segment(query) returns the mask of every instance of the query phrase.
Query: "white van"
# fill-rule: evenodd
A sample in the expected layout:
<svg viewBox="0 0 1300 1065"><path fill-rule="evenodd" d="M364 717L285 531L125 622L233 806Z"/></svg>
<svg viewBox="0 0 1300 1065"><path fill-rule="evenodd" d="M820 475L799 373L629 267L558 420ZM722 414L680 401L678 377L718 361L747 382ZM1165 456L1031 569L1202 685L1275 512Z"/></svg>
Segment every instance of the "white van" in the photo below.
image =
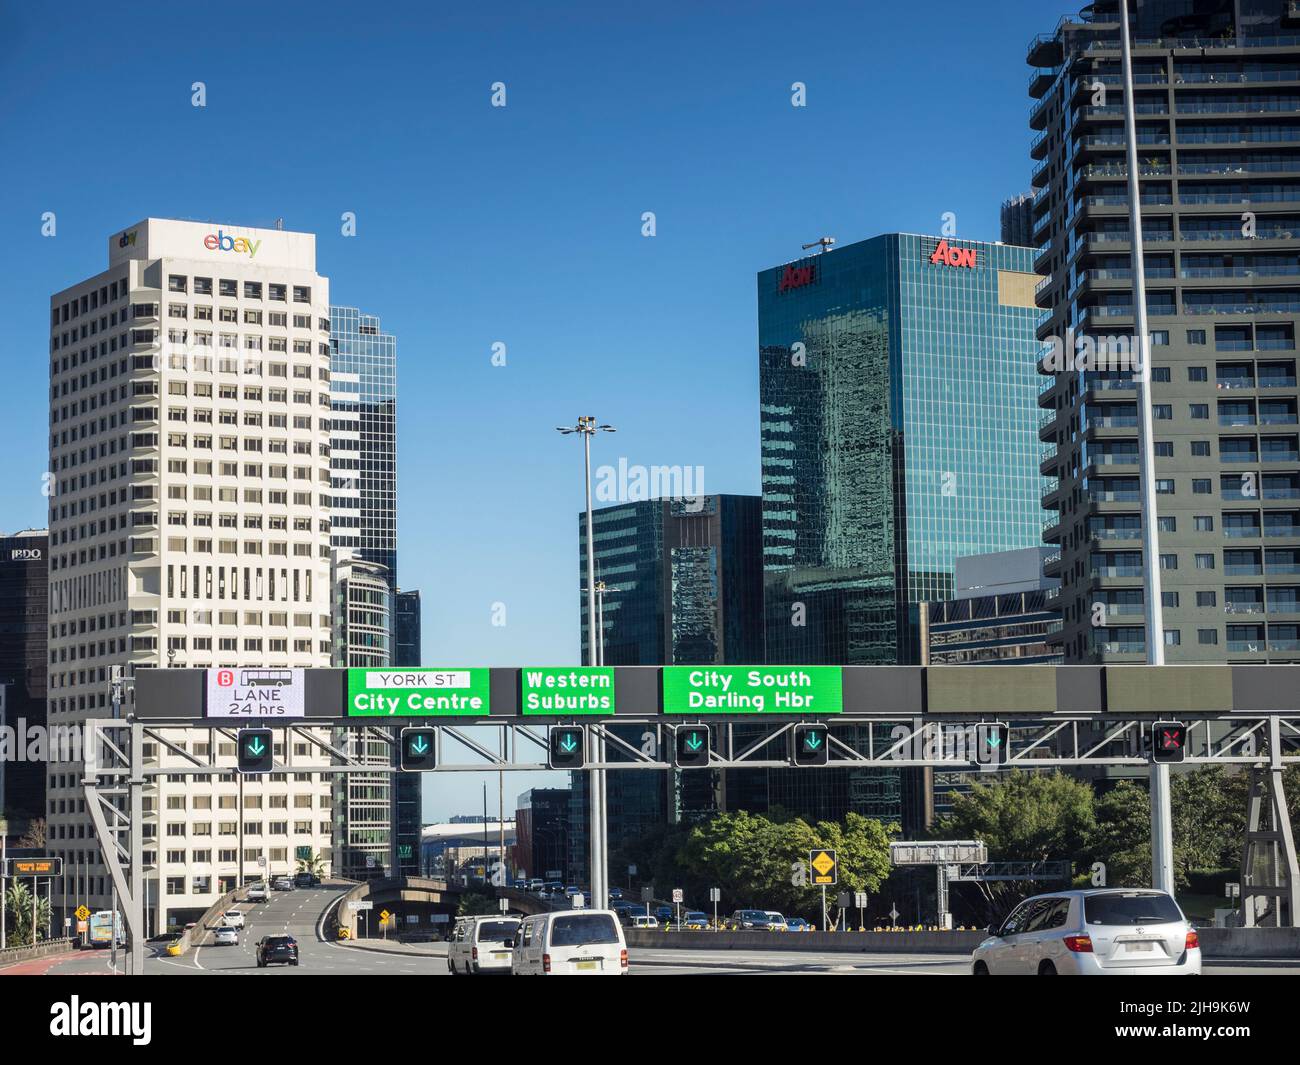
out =
<svg viewBox="0 0 1300 1065"><path fill-rule="evenodd" d="M656 930L661 926L658 920L655 916L639 915L633 915L628 918L629 927L636 929L645 929Z"/></svg>
<svg viewBox="0 0 1300 1065"><path fill-rule="evenodd" d="M516 975L625 975L628 971L628 954L622 929L613 910L576 909L529 916L524 919L513 943L512 972Z"/></svg>
<svg viewBox="0 0 1300 1065"><path fill-rule="evenodd" d="M453 974L479 974L495 972L506 974L511 971L511 951L507 943L515 937L521 922L516 918L481 916L458 920L448 942L448 969Z"/></svg>

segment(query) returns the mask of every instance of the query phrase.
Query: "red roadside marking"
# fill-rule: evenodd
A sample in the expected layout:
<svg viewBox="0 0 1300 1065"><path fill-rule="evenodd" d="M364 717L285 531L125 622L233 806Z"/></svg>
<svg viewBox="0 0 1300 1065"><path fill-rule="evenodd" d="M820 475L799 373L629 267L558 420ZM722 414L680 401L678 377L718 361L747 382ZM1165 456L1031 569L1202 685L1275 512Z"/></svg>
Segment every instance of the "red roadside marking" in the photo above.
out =
<svg viewBox="0 0 1300 1065"><path fill-rule="evenodd" d="M0 969L0 975L46 975L54 966L78 957L78 951L69 951L64 953L46 956L17 963Z"/></svg>

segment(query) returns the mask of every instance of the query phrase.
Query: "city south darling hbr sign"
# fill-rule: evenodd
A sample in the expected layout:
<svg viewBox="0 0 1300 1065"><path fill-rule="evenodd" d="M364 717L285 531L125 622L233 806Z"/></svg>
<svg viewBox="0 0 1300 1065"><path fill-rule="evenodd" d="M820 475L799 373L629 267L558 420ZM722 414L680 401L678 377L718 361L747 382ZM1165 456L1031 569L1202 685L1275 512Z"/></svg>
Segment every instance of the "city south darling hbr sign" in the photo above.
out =
<svg viewBox="0 0 1300 1065"><path fill-rule="evenodd" d="M377 717L477 716L489 713L490 671L486 668L432 670L418 669L374 669L354 668L348 670L348 716Z"/></svg>
<svg viewBox="0 0 1300 1065"><path fill-rule="evenodd" d="M768 667L675 666L662 668L663 712L669 714L745 714L825 714L842 712L842 671L838 666Z"/></svg>

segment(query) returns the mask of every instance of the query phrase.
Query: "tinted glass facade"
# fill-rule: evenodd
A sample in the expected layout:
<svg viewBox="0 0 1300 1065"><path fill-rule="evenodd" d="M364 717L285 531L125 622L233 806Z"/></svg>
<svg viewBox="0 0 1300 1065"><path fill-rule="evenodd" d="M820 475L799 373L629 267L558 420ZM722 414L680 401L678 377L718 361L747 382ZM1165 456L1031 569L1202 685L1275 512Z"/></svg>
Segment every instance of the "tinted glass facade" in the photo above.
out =
<svg viewBox="0 0 1300 1065"><path fill-rule="evenodd" d="M4 688L0 711L0 724L14 730L18 745L23 746L22 737L46 725L48 592L48 533L32 531L10 536L0 536L0 683ZM31 819L44 817L46 804L45 762L7 757L0 761L0 833L22 835Z"/></svg>
<svg viewBox="0 0 1300 1065"><path fill-rule="evenodd" d="M331 543L334 548L350 548L360 557L387 567L392 588L397 586L396 515L396 337L381 332L379 318L348 307L330 307L331 338L331 488L332 492Z"/></svg>
<svg viewBox="0 0 1300 1065"><path fill-rule="evenodd" d="M1040 542L1042 480L1038 463L1032 252L1024 248L910 235L888 234L758 274L766 639L770 663L916 663L919 653L916 603L950 597L955 556L1030 547Z"/></svg>
<svg viewBox="0 0 1300 1065"><path fill-rule="evenodd" d="M951 596L956 556L1033 547L1041 535L1038 460L1032 252L1027 248L905 234L887 234L758 274L765 638L768 663L908 664L920 661L920 603ZM927 801L922 773L864 768L803 775L783 770L728 774L727 808L765 809L778 804L811 816L851 810L914 830L923 825Z"/></svg>

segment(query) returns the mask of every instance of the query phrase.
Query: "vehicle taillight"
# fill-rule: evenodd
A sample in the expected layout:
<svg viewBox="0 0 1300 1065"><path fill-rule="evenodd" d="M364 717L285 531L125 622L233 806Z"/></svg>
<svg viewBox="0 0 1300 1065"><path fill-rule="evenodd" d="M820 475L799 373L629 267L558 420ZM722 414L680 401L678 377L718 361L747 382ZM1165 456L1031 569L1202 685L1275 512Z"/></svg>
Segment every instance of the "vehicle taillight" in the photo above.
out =
<svg viewBox="0 0 1300 1065"><path fill-rule="evenodd" d="M1065 945L1069 951L1076 953L1089 953L1093 952L1093 945L1090 937L1086 935L1080 936L1068 936L1064 938Z"/></svg>
<svg viewBox="0 0 1300 1065"><path fill-rule="evenodd" d="M620 953L620 964L622 968L628 968L628 953L626 949L622 949Z"/></svg>
<svg viewBox="0 0 1300 1065"><path fill-rule="evenodd" d="M476 946L472 948L472 959L476 962L478 959L478 950Z"/></svg>
<svg viewBox="0 0 1300 1065"><path fill-rule="evenodd" d="M551 973L551 958L549 954L543 954L542 960L544 973Z"/></svg>
<svg viewBox="0 0 1300 1065"><path fill-rule="evenodd" d="M1198 933L1194 930L1189 930L1186 935L1185 944L1185 950L1199 949L1199 938Z"/></svg>

